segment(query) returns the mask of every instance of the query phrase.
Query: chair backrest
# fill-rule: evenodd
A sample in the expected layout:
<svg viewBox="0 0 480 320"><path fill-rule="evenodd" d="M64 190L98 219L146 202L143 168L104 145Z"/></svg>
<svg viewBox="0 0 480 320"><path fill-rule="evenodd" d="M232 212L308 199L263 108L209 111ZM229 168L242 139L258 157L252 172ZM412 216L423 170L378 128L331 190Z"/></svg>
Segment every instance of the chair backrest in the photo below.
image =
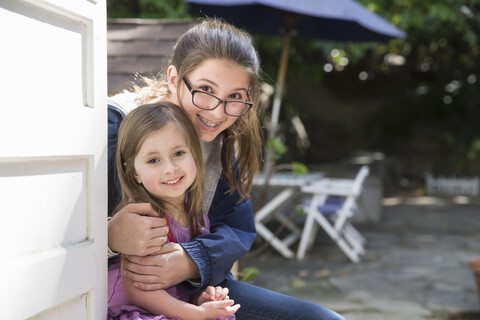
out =
<svg viewBox="0 0 480 320"><path fill-rule="evenodd" d="M349 220L353 215L357 208L357 201L362 191L364 183L369 173L369 167L365 165L360 168L354 179L348 179L326 178L305 186L301 188L302 192L314 194L307 208L308 213L306 222L297 254L297 258L301 259L304 256L311 234L314 222L318 223L339 246L353 262L359 262L359 254L364 253L362 236L355 229Z"/></svg>
<svg viewBox="0 0 480 320"><path fill-rule="evenodd" d="M355 196L357 196L361 193L363 185L365 180L369 174L369 168L366 164L360 168L354 180L354 183L352 187L352 192L353 192Z"/></svg>
<svg viewBox="0 0 480 320"><path fill-rule="evenodd" d="M340 209L346 217L351 217L356 208L357 200L363 188L364 182L369 174L369 167L364 164L358 172L354 180L351 190L351 194L346 197L345 202L341 209Z"/></svg>

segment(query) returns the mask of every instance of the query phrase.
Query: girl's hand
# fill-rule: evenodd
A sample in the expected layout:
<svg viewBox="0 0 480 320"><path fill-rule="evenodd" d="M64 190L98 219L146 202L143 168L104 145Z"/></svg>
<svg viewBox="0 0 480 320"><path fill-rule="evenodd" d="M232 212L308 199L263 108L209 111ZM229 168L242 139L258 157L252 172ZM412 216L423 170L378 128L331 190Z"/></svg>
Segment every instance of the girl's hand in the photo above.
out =
<svg viewBox="0 0 480 320"><path fill-rule="evenodd" d="M203 314L203 319L214 319L219 318L223 319L230 315L234 314L241 306L238 304L234 305L234 301L229 299L228 300L216 301L209 301L202 304L197 307L200 309L201 314Z"/></svg>
<svg viewBox="0 0 480 320"><path fill-rule="evenodd" d="M166 219L158 217L157 213L153 209L149 203L133 203L126 206L114 215L108 224L108 244L110 249L114 251L129 255L144 256L160 251L167 238L168 228L166 223Z"/></svg>
<svg viewBox="0 0 480 320"><path fill-rule="evenodd" d="M197 303L197 305L200 305L206 302L211 301L218 301L229 300L228 293L229 292L228 288L223 288L219 286L215 287L211 286L208 286L201 294L198 298Z"/></svg>
<svg viewBox="0 0 480 320"><path fill-rule="evenodd" d="M189 279L195 279L199 277L198 270L194 262L184 250L182 246L177 243L170 242L163 245L160 251L152 255L142 257L136 256L125 256L124 267L124 271L123 275L133 281L136 288L149 291L168 288Z"/></svg>

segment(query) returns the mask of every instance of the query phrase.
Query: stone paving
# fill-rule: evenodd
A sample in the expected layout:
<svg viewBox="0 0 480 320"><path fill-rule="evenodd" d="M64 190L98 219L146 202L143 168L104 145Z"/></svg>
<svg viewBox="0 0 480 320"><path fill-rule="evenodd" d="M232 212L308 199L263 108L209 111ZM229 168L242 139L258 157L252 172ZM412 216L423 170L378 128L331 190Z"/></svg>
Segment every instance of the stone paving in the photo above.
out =
<svg viewBox="0 0 480 320"><path fill-rule="evenodd" d="M271 248L253 256L247 257L242 263L244 267L255 267L261 272L250 283L320 304L335 310L350 320L402 319L417 320L427 319L450 320L480 319L480 305L475 280L468 266L469 260L474 256L480 256L480 200L466 198L399 197L383 199L381 222L375 223L362 223L356 225L367 240L367 252L360 263L353 265L320 229L314 246L303 261L285 259Z"/></svg>

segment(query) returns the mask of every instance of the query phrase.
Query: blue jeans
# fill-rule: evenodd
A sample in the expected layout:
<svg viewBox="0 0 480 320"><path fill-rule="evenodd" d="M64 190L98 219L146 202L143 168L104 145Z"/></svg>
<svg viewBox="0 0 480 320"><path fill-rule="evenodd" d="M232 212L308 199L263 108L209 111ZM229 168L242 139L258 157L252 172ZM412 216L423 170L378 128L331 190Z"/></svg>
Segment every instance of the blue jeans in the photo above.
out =
<svg viewBox="0 0 480 320"><path fill-rule="evenodd" d="M229 295L236 303L242 306L235 314L237 320L278 320L285 319L292 320L296 319L321 320L345 320L342 316L324 307L305 301L265 289L232 279L228 278L219 285L229 289Z"/></svg>

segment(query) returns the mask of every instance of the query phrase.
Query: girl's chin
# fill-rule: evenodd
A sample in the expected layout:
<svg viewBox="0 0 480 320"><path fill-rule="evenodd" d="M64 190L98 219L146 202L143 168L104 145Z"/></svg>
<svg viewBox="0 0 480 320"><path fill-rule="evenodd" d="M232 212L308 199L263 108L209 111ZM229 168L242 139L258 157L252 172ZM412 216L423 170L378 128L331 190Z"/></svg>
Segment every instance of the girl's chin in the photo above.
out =
<svg viewBox="0 0 480 320"><path fill-rule="evenodd" d="M199 138L202 142L210 142L214 140L218 135L221 131L219 127L213 129L202 124L198 128L197 126L197 131Z"/></svg>
<svg viewBox="0 0 480 320"><path fill-rule="evenodd" d="M205 142L212 142L218 135L218 133L201 133L199 137L200 141Z"/></svg>
<svg viewBox="0 0 480 320"><path fill-rule="evenodd" d="M165 195L162 197L159 198L163 200L164 201L166 201L174 205L179 206L177 205L182 205L185 199L185 192L187 191L177 194L173 194Z"/></svg>

